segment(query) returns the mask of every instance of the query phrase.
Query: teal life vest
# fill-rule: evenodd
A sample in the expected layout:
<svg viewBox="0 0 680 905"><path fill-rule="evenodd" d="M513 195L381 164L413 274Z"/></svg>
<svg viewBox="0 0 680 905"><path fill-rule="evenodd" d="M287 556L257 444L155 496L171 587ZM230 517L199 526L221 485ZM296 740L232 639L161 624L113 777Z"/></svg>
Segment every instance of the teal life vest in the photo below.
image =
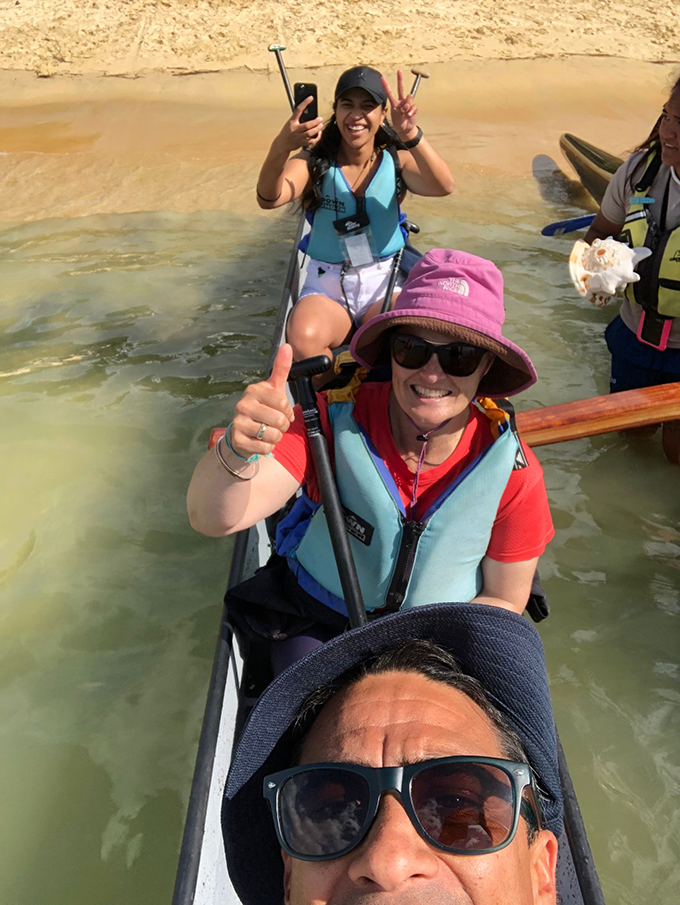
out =
<svg viewBox="0 0 680 905"><path fill-rule="evenodd" d="M382 152L381 161L364 194L364 208L370 222L370 227L378 259L386 259L396 254L405 242L403 233L400 227L400 213L397 193L399 180L393 155L388 149ZM339 166L333 164L324 176L321 184L322 202L314 212L311 232L306 251L313 258L320 261L339 264L344 262L342 249L333 225L334 221L357 213L357 200Z"/></svg>
<svg viewBox="0 0 680 905"><path fill-rule="evenodd" d="M653 254L638 264L636 271L641 276L638 282L627 284L625 291L626 297L647 311L656 312L665 320L680 317L680 223L671 229L666 228L666 220L671 176L670 171L661 204L658 198L655 207L659 207L659 223L655 221L648 206L639 203L637 199L646 196L661 167L661 151L654 151L648 156L645 171L636 187L630 202L630 212L626 218L626 224L618 239L632 247L646 247L652 249Z"/></svg>
<svg viewBox="0 0 680 905"><path fill-rule="evenodd" d="M527 464L516 436L507 420L498 424L498 437L447 487L417 522L408 517L392 475L361 425L353 417L354 402L338 402L327 407L334 434L335 474L358 576L367 611L383 613L431 603L472 600L482 589L481 563L487 549L500 501L514 467L522 467ZM342 613L347 614L323 506L311 501L304 492L277 529L277 552L284 556L302 588L328 606Z"/></svg>

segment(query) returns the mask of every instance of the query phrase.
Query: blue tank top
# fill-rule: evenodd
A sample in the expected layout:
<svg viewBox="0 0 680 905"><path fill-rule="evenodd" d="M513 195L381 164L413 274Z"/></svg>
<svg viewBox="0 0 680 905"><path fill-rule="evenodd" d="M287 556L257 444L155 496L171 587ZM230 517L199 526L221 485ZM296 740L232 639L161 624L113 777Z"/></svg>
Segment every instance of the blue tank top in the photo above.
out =
<svg viewBox="0 0 680 905"><path fill-rule="evenodd" d="M322 199L320 207L315 211L307 252L311 257L324 262L340 264L345 260L332 222L357 213L356 199L340 167L333 164L323 178L321 187ZM404 245L404 238L399 223L399 206L396 195L396 177L394 161L390 152L383 152L379 166L365 191L365 207L379 259L391 257Z"/></svg>

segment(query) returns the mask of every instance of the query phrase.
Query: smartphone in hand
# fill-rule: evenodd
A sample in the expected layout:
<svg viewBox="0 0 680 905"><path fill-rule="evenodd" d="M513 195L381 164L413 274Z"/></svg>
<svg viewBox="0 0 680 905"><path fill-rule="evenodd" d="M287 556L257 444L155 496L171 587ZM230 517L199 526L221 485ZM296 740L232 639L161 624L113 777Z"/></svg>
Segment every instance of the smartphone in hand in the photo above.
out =
<svg viewBox="0 0 680 905"><path fill-rule="evenodd" d="M314 99L303 112L300 118L300 123L308 122L318 117L317 89L317 85L312 83L294 83L294 103L296 107L303 101L311 95Z"/></svg>

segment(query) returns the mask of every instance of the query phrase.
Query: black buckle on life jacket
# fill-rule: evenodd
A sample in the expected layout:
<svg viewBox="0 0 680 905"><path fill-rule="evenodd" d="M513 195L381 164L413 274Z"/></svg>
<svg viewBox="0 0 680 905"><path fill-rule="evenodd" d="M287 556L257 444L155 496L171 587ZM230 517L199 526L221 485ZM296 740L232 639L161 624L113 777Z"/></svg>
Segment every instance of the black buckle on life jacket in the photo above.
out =
<svg viewBox="0 0 680 905"><path fill-rule="evenodd" d="M515 462L513 466L513 470L519 470L528 467L529 463L524 452L519 433L516 425L515 412L514 408L511 402L507 399L496 399L497 406L509 416L509 425L517 443L517 452L515 458Z"/></svg>

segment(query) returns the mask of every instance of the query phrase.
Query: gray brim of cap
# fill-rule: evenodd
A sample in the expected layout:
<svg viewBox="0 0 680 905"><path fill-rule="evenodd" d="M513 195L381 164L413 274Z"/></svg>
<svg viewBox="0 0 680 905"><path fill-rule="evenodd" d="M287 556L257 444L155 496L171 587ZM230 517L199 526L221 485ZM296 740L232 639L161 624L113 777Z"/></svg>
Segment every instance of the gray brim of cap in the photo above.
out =
<svg viewBox="0 0 680 905"><path fill-rule="evenodd" d="M394 644L413 639L431 640L451 652L464 672L480 681L490 699L521 738L544 795L545 825L559 836L562 826L562 798L557 759L556 739L542 644L536 629L521 616L503 609L480 604L454 603L418 607L380 619L335 638L289 668L270 685L254 709L235 750L226 785L222 814L222 825L229 872L234 888L244 905L272 905L283 901L283 872L281 855L269 809L262 792L264 776L290 766L293 746L291 727L301 706L312 691Z"/></svg>

